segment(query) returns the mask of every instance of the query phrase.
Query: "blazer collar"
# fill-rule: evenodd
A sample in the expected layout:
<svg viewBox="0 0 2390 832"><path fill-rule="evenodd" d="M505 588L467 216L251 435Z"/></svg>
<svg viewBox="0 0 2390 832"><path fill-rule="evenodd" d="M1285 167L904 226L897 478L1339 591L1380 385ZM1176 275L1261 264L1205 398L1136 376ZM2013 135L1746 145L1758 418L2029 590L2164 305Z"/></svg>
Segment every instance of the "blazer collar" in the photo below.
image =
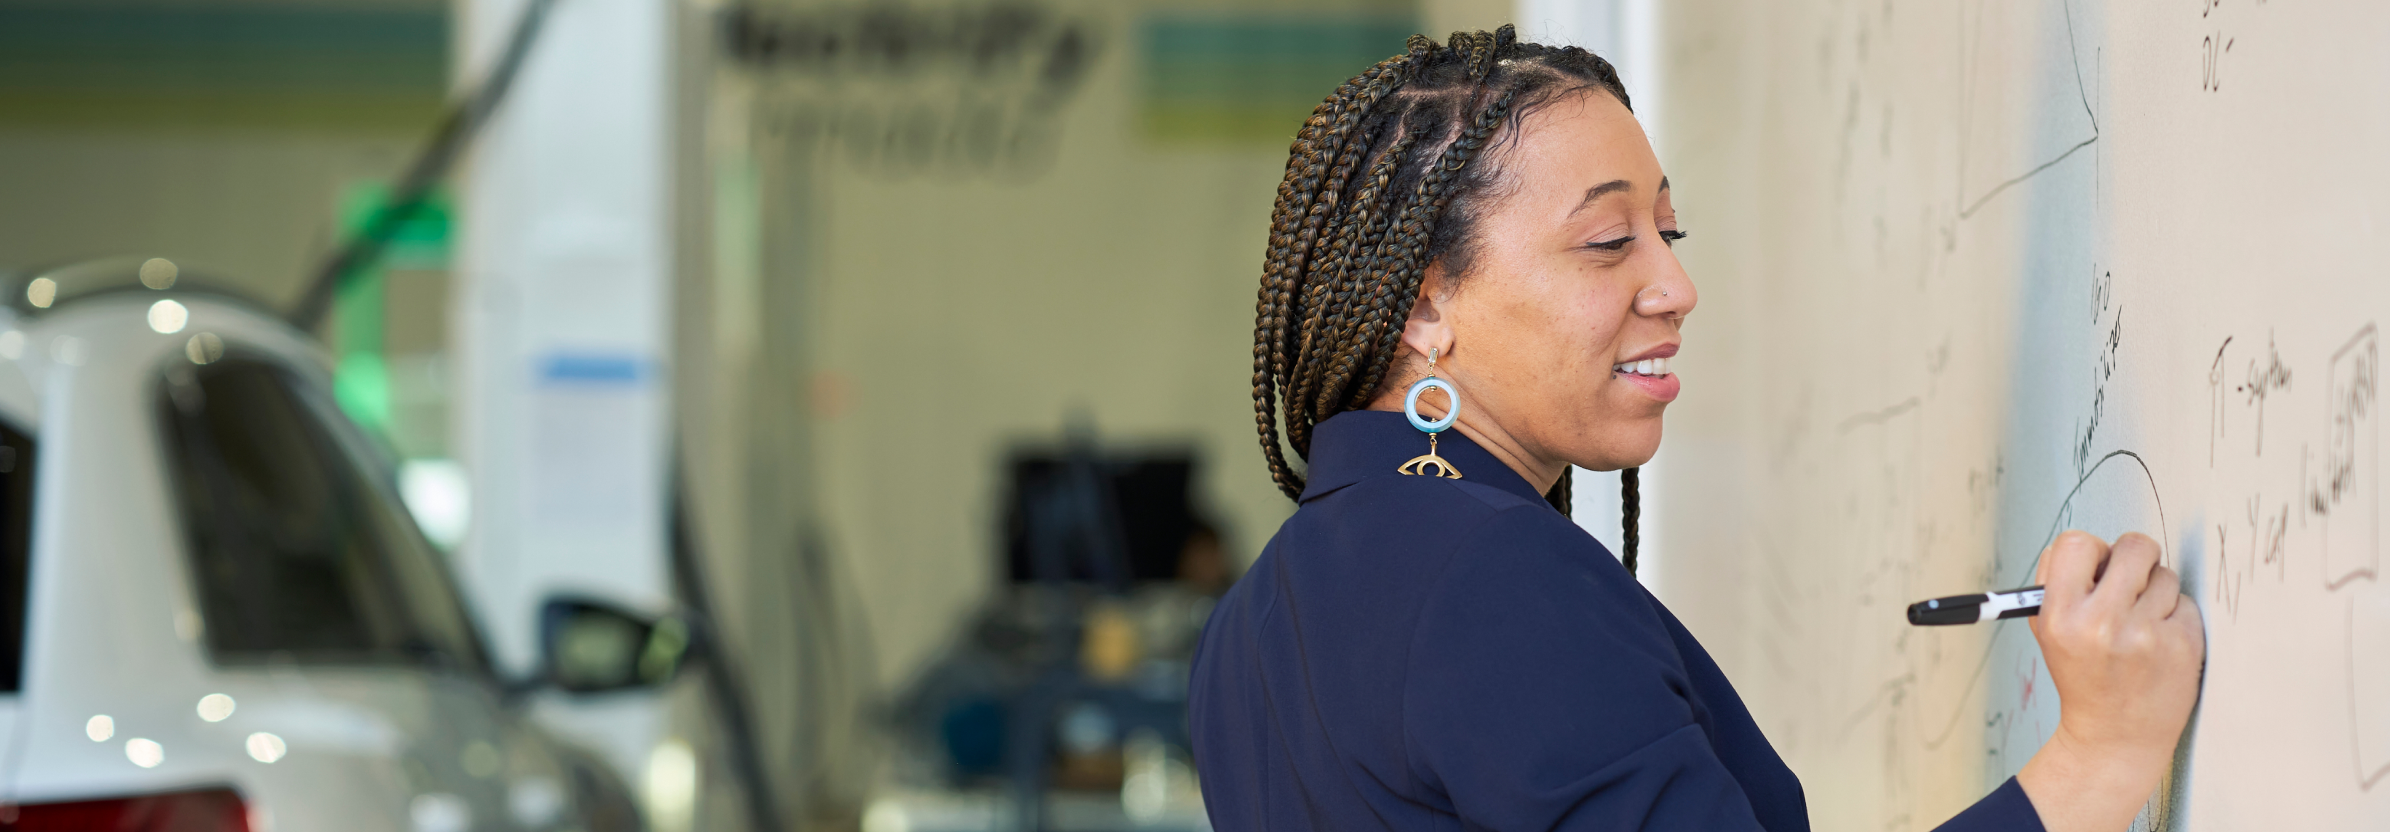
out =
<svg viewBox="0 0 2390 832"><path fill-rule="evenodd" d="M1427 436L1411 426L1402 412L1358 410L1339 413L1315 427L1308 457L1307 485L1300 499L1304 503L1367 478L1385 476L1404 476L1396 468L1429 450ZM1544 496L1497 458L1455 429L1438 435L1437 454L1452 463L1463 475L1462 480L1495 487L1540 502Z"/></svg>

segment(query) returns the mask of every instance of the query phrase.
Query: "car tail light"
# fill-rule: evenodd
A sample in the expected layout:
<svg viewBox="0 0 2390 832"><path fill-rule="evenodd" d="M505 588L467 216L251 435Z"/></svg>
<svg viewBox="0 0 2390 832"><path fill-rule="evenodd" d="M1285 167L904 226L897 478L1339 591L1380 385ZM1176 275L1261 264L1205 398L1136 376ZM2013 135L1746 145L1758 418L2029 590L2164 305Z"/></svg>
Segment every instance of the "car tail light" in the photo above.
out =
<svg viewBox="0 0 2390 832"><path fill-rule="evenodd" d="M229 788L204 789L114 798L0 807L0 829L10 832L250 832L246 808L238 793Z"/></svg>

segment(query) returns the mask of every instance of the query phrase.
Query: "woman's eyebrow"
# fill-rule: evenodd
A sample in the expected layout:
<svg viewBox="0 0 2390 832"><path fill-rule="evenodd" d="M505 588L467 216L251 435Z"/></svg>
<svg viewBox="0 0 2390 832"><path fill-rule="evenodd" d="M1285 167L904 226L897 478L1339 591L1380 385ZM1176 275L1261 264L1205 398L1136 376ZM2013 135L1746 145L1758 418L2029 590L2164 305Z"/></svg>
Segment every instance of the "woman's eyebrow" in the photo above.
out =
<svg viewBox="0 0 2390 832"><path fill-rule="evenodd" d="M1569 212L1571 216L1593 203L1601 197L1611 193L1629 191L1633 185L1626 180L1621 179L1606 182L1596 185L1588 189L1580 203Z"/></svg>

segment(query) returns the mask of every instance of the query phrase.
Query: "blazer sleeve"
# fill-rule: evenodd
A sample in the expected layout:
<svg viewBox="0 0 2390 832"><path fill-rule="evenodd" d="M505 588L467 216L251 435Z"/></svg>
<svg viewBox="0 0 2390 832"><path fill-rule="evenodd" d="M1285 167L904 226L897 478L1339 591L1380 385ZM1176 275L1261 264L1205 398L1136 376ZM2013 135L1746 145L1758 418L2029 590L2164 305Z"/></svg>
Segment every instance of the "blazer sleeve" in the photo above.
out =
<svg viewBox="0 0 2390 832"><path fill-rule="evenodd" d="M1986 797L1936 828L1936 832L2044 832L2045 828L2036 810L2016 779L2011 777Z"/></svg>
<svg viewBox="0 0 2390 832"><path fill-rule="evenodd" d="M1762 830L1756 811L1712 744L1708 716L1693 702L1685 666L1661 620L1630 576L1575 525L1548 511L1521 508L1502 512L1479 527L1452 560L1416 623L1404 695L1404 729L1412 775L1448 799L1468 830ZM2043 824L2013 779L1941 827L1938 832L2041 832Z"/></svg>

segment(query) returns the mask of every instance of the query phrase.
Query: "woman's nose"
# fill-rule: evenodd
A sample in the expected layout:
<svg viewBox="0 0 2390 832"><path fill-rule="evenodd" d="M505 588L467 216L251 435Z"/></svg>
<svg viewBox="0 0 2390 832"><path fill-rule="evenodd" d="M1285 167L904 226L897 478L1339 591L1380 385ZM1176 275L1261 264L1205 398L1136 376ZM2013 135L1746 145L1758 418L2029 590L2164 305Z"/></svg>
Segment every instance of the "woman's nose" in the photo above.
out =
<svg viewBox="0 0 2390 832"><path fill-rule="evenodd" d="M1652 264L1646 276L1646 282L1635 298L1635 311L1638 315L1673 319L1686 317L1698 302L1697 290L1672 251L1663 249L1650 259Z"/></svg>

